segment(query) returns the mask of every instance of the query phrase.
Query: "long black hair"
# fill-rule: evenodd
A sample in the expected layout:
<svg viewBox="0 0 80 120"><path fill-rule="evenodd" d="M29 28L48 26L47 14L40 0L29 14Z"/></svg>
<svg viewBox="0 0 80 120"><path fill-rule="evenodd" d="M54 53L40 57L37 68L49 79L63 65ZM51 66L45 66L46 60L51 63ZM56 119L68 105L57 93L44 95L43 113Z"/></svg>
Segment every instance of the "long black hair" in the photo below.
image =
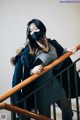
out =
<svg viewBox="0 0 80 120"><path fill-rule="evenodd" d="M29 42L32 52L33 50L36 51L34 49L38 47L39 47L35 40L33 40L30 34L30 26L33 22L37 28L40 29L40 30L42 34L43 39L46 34L46 28L44 24L42 23L43 22L37 19L32 19L32 20L28 22L27 27L26 35L28 40L29 40Z"/></svg>

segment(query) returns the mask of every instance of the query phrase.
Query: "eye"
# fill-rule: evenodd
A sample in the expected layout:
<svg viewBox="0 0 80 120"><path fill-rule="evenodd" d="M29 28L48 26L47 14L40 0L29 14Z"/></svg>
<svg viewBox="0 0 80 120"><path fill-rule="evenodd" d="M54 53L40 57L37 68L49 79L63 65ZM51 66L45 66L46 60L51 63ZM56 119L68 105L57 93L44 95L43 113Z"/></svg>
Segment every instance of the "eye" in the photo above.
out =
<svg viewBox="0 0 80 120"><path fill-rule="evenodd" d="M30 29L30 33L31 35L35 32L39 32L41 30L36 27L34 29Z"/></svg>
<svg viewBox="0 0 80 120"><path fill-rule="evenodd" d="M35 30L38 30L38 28L35 28Z"/></svg>

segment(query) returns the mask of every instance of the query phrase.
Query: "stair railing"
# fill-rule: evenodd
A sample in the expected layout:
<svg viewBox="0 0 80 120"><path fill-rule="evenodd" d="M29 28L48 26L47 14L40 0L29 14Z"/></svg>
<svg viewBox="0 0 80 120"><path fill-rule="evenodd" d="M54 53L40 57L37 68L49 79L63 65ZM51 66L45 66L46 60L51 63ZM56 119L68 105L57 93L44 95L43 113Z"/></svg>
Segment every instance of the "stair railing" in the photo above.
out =
<svg viewBox="0 0 80 120"><path fill-rule="evenodd" d="M16 92L24 87L29 84L33 81L40 77L41 76L45 73L50 70L61 62L66 59L72 55L72 51L71 53L70 51L66 53L60 57L50 64L43 68L42 72L39 74L37 74L33 75L26 79L25 80L14 87L13 88L2 95L0 97L0 102L4 101L5 100L15 93ZM21 108L15 107L17 106L10 105L6 103L0 103L0 109L4 109L19 113L30 117L36 118L38 120L42 119L45 120L51 120L51 119L37 114L32 112L30 112ZM80 48L80 44L76 46L77 52Z"/></svg>
<svg viewBox="0 0 80 120"><path fill-rule="evenodd" d="M3 102L1 103L0 104L0 109L5 109L9 111L15 112L16 113L20 113L18 114L23 115L37 120L53 120L49 118L41 115L39 114L37 114L33 112L31 112L27 110L17 107L13 105L11 105Z"/></svg>
<svg viewBox="0 0 80 120"><path fill-rule="evenodd" d="M66 59L70 56L72 55L72 51L71 53L70 51L66 53L54 61L50 64L43 68L42 72L39 74L35 74L26 79L22 82L17 85L2 95L0 97L0 102L1 102L8 98L13 94L24 87L29 84L33 81L35 80L48 71L57 65L61 62ZM76 46L77 52L80 48L80 44Z"/></svg>

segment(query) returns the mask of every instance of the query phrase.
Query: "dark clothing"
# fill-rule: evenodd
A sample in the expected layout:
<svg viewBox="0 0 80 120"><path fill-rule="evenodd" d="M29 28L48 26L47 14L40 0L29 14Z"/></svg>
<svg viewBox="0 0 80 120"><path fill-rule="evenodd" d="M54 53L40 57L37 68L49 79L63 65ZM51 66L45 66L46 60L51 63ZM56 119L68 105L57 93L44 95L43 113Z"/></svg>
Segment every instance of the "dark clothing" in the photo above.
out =
<svg viewBox="0 0 80 120"><path fill-rule="evenodd" d="M30 93L34 90L39 87L44 83L49 80L49 76L52 76L52 82L49 82L45 88L46 93L44 98L44 88L40 89L36 94L37 95L36 98L37 107L39 111L39 113L43 115L50 116L50 105L54 103L52 102L56 102L61 109L62 109L61 98L61 89L59 81L60 83L60 79L59 75L56 79L54 76L66 68L73 63L70 57L69 57L61 63L51 70L51 72L49 71L35 81L31 83L22 89L22 91L20 90L14 94L16 96L14 97L13 95L13 99L14 103L16 102ZM30 71L34 66L42 64L40 59L37 59L37 60L34 65L35 57L29 53L29 49L28 44L23 50L22 48L22 52L15 57L15 68L13 77L12 86L13 87L20 83L20 82L24 80L30 76ZM62 76L62 82L64 89L62 89L63 91L63 98L62 98L64 102L63 107L63 120L70 119L70 111L69 113L70 108L66 107L67 105L67 98L68 96L69 98L68 91L68 82L67 71L65 71ZM70 77L71 95L72 99L73 98L76 96L75 89L75 78L73 74L74 74L74 66L75 68L74 64L70 69L69 71ZM56 50L57 54L57 57L59 57L64 54L63 53L64 49L63 48L60 44L58 44L56 40L50 40L49 38L48 42L52 44ZM32 96L28 98L26 102L28 103L27 106L27 110L31 111L31 110L34 106L34 96ZM80 84L80 79L77 73L78 79L77 78L78 84L79 87ZM80 88L78 87L79 89L77 90L79 91L78 94L80 97ZM20 103L19 107L23 107L22 103L21 105ZM46 100L45 104L44 105L44 100ZM45 114L44 114L44 110L45 110ZM43 76L43 80L42 78ZM54 91L53 89L54 87ZM66 95L65 93L66 91ZM66 96L67 93L67 97ZM65 102L64 100L65 98Z"/></svg>
<svg viewBox="0 0 80 120"><path fill-rule="evenodd" d="M29 49L28 44L22 51L21 53L16 56L15 61L16 61L15 64L15 68L13 78L12 87L16 86L18 84L22 81L29 77L30 75L30 70L32 69L35 58L35 56L33 56L29 53ZM16 100L18 100L25 96L26 95L27 95L33 90L32 83L31 84L23 88L22 92L23 91L21 95L20 93L21 91L18 92L17 93L18 97L17 95ZM71 88L71 96L72 98L75 97L75 88L74 90L75 82L74 77L73 75L74 71L73 67L74 69L74 64L73 66L70 70L69 72L70 74L71 80L70 78ZM71 57L67 58L66 61L65 59L59 70L53 68L53 74L55 75L67 67L71 64L72 64L72 60L69 58ZM54 46L57 52L59 58L62 54L64 49L63 48L56 40L49 40L51 39L47 40ZM67 76L67 72L64 72L63 77L63 86L66 92L66 93L68 97L68 83L67 78L68 80ZM79 80L80 78L78 77L78 85L80 85L80 80ZM35 65L39 65L40 64L38 60ZM78 93L79 93L80 96L80 90L79 91Z"/></svg>
<svg viewBox="0 0 80 120"><path fill-rule="evenodd" d="M43 75L33 82L33 86L34 90L37 88L38 88L45 83L46 83L45 88L45 90L43 86L42 86L41 90L40 88L38 92L37 90L37 103L39 104L37 104L40 109L41 107L41 111L44 105L44 100L46 100L46 103L44 108L47 108L45 107L49 106L59 100L61 100L61 92L63 91L63 96L66 96L65 92L62 86L62 91L61 90L61 86L59 80L56 78L55 77L53 74L52 70L49 70L48 72ZM35 58L35 62L39 60L39 58L42 62L42 64L40 65L45 66L49 64L56 59L57 59L58 56L55 48L50 42L49 44L49 50L48 52L44 52L41 50L38 51ZM47 83L45 82L50 81ZM44 90L45 92L45 93L43 92ZM45 99L44 97L45 95Z"/></svg>

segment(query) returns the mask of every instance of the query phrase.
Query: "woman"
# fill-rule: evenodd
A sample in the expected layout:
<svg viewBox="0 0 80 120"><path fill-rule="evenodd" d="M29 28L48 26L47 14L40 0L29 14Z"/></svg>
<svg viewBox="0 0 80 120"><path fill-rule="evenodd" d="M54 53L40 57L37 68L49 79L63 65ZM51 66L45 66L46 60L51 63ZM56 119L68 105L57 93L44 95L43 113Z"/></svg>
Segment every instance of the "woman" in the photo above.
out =
<svg viewBox="0 0 80 120"><path fill-rule="evenodd" d="M15 57L11 59L11 62L15 64L15 68L14 72L12 85L13 87L17 85L17 84L21 82L21 80L25 80L25 79L33 74L35 74L40 73L44 66L48 65L49 64L56 59L62 55L64 51L63 47L55 40L48 39L46 36L46 28L44 24L39 20L37 19L32 19L27 25L27 36L28 44L22 49L19 52ZM52 85L56 84L55 85L56 87L54 89L55 92L54 93L55 100L52 99L51 98L49 103L48 98L47 99L45 111L45 115L49 117L50 117L50 105L53 103L51 102L56 102L61 109L62 109L61 100L61 93L59 80L56 77ZM64 113L63 114L63 119L66 120L70 120L70 113L69 111L70 109L67 97L64 89L62 87L63 93L63 109ZM38 81L36 82L33 83L35 84L31 84L24 88L22 93L22 97L28 94L39 85ZM38 99L42 97L40 92L39 93L37 96L38 104L38 109L40 114L44 114L43 107L40 106L43 106L43 101L40 100L42 99ZM61 68L65 62L66 66L66 67L73 62L71 60L69 57L68 59L61 63L58 69L61 71ZM15 94L16 101L20 99L21 99L21 91L20 91ZM31 100L33 100L32 98L28 100L30 101L29 105L28 109L29 109L30 111L34 104ZM74 52L75 54L76 48L72 48L68 51ZM54 72L56 75L55 69L53 69L53 79L54 77ZM68 50L67 48L67 52ZM47 91L47 88L46 89Z"/></svg>

